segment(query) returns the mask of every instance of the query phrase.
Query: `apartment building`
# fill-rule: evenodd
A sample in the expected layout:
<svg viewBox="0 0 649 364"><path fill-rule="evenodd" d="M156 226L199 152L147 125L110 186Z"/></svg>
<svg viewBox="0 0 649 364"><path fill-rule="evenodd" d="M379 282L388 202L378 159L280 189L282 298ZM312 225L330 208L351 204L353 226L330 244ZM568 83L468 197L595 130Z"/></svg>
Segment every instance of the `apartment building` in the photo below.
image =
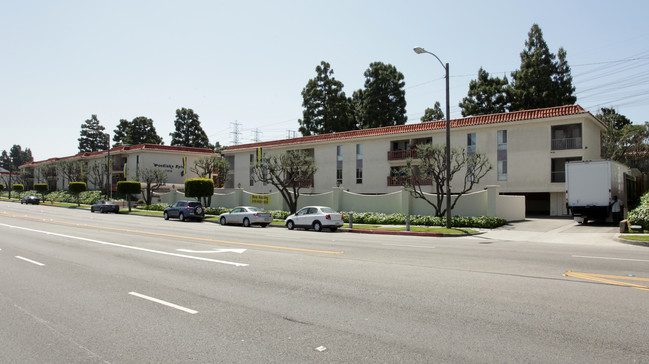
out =
<svg viewBox="0 0 649 364"><path fill-rule="evenodd" d="M493 168L474 189L482 189L489 185L499 185L502 194L524 195L526 199L526 211L528 215L544 215L559 216L567 214L565 203L565 163L569 161L601 159L601 134L606 128L601 121L578 105L565 106L470 117L451 120L451 147L464 149L469 153L481 152L486 154ZM254 193L267 193L276 191L272 186L253 181L252 170L258 155L280 153L292 150L305 150L314 157L318 170L302 192L313 194L329 192L334 187L361 194L385 194L401 190L397 170L405 165L408 158L416 159L416 145L422 143L445 144L446 136L445 121L437 121L335 133L232 146L222 153L230 164L230 177L225 188L241 188ZM435 191L430 178L422 177L422 183L430 185L430 193ZM451 190L458 190L460 181L456 178L451 184Z"/></svg>
<svg viewBox="0 0 649 364"><path fill-rule="evenodd" d="M191 169L194 165L194 161L202 157L216 155L211 149L171 146L151 144L138 144L140 145L121 146L102 151L86 153L81 153L71 156L27 163L19 167L27 189L33 187L33 183L48 183L51 190L65 189L70 181L62 171L60 167L66 162L79 162L81 174L88 185L88 189L103 189L108 183L108 165L110 164L111 185L114 192L117 182L124 180L138 180L139 169L148 168L160 168L167 172L167 184L184 184L185 179L198 177Z"/></svg>

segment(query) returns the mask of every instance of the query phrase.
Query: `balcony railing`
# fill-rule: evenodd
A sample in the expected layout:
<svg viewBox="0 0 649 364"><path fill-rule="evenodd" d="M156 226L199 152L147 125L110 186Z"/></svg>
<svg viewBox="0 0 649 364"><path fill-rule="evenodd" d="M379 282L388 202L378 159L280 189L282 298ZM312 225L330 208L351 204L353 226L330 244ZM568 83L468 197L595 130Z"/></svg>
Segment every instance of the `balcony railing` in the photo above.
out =
<svg viewBox="0 0 649 364"><path fill-rule="evenodd" d="M582 138L580 137L578 138L574 138L552 139L551 142L551 150L559 150L578 149L582 149Z"/></svg>
<svg viewBox="0 0 649 364"><path fill-rule="evenodd" d="M387 176L387 186L402 186L408 177L404 176ZM411 184L415 184L416 181L419 185L432 185L432 178L429 176L416 176L411 178Z"/></svg>
<svg viewBox="0 0 649 364"><path fill-rule="evenodd" d="M418 157L416 149L412 149L408 150L400 150L388 151L387 158L389 160L403 160L409 158L416 158Z"/></svg>

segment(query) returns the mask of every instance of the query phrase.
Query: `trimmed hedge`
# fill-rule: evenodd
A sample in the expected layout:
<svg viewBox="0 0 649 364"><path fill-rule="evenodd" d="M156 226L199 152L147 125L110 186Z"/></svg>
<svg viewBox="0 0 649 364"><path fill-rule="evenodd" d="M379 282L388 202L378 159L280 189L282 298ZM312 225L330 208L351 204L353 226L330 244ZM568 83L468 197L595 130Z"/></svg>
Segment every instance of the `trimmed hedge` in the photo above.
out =
<svg viewBox="0 0 649 364"><path fill-rule="evenodd" d="M17 192L19 193L24 191L24 185L22 184L12 184L12 190Z"/></svg>
<svg viewBox="0 0 649 364"><path fill-rule="evenodd" d="M342 212L344 216L344 222L349 223L349 214L353 213L353 222L361 224L396 225L406 225L406 215L402 213L395 213L391 214L368 212ZM451 227L495 228L504 225L508 222L502 218L481 216L479 217L467 217L455 216L451 218ZM410 215L410 221L411 225L428 226L446 226L446 217L439 217L423 215Z"/></svg>
<svg viewBox="0 0 649 364"><path fill-rule="evenodd" d="M207 178L193 178L185 180L185 196L188 197L200 198L203 197L211 197L214 193L214 183L211 179Z"/></svg>
<svg viewBox="0 0 649 364"><path fill-rule="evenodd" d="M629 212L627 218L629 222L633 225L639 225L643 227L643 230L649 230L649 192L641 197L641 202L639 206L633 210Z"/></svg>
<svg viewBox="0 0 649 364"><path fill-rule="evenodd" d="M131 195L140 194L141 192L141 186L140 182L136 181L118 181L117 186L117 193L125 195Z"/></svg>
<svg viewBox="0 0 649 364"><path fill-rule="evenodd" d="M88 191L87 190L87 184L84 182L70 182L68 185L68 191L76 195L82 192Z"/></svg>
<svg viewBox="0 0 649 364"><path fill-rule="evenodd" d="M34 184L34 190L42 194L48 191L49 191L49 185L45 183L36 183L38 184Z"/></svg>

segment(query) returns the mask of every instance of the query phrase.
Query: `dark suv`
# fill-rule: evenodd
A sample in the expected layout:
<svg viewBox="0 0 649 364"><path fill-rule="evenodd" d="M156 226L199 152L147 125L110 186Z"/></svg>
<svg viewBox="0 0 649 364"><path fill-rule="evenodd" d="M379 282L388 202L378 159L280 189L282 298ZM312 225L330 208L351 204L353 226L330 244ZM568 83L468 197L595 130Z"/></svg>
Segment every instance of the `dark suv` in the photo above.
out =
<svg viewBox="0 0 649 364"><path fill-rule="evenodd" d="M176 202L172 205L164 210L164 219L167 220L170 218L177 218L181 221L186 221L184 220L191 219L202 220L205 216L205 210L202 206L200 202L196 201L188 201L182 200Z"/></svg>

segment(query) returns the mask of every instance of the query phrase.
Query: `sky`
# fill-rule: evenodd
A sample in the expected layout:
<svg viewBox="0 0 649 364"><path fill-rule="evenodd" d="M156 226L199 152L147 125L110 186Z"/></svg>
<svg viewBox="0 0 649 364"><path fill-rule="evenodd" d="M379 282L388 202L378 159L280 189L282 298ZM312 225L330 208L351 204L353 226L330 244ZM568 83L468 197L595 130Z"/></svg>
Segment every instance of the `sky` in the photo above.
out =
<svg viewBox="0 0 649 364"><path fill-rule="evenodd" d="M131 120L141 115L152 119L157 132L168 146L174 129L175 110L185 107L195 110L211 142L227 145L282 139L297 134L303 109L301 92L322 60L331 64L335 78L343 83L346 96L363 87L365 70L375 61L394 65L405 77L408 123L418 123L425 109L438 101L445 107L444 67L431 55L413 53L414 46L421 46L449 64L451 118L462 117L458 103L467 95L469 82L476 78L480 66L493 76L508 76L520 67L520 55L532 24L539 24L549 48L555 55L561 46L566 50L578 104L594 114L602 107L612 107L635 123L649 122L649 1L560 0L530 1L387 1L383 0L277 1L164 1L74 1L0 0L0 150L8 150L15 144L31 149L35 161L77 154L81 125L95 113L111 137L120 119Z"/></svg>

